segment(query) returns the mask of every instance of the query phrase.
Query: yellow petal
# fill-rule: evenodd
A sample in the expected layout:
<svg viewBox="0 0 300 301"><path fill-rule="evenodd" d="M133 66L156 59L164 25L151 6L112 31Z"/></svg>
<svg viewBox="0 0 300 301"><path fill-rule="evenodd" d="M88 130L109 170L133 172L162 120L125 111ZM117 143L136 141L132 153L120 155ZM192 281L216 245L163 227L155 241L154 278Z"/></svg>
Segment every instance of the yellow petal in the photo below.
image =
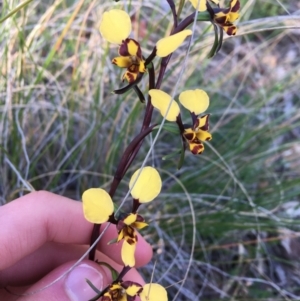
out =
<svg viewBox="0 0 300 301"><path fill-rule="evenodd" d="M209 132L200 130L196 133L197 138L202 141L209 141L212 139L212 135Z"/></svg>
<svg viewBox="0 0 300 301"><path fill-rule="evenodd" d="M117 238L117 242L118 242L124 238L125 237L123 228L119 233Z"/></svg>
<svg viewBox="0 0 300 301"><path fill-rule="evenodd" d="M125 266L133 267L135 264L135 259L134 255L136 247L136 244L130 244L125 240L124 240L121 251L121 257L123 262Z"/></svg>
<svg viewBox="0 0 300 301"><path fill-rule="evenodd" d="M145 62L146 61L142 60L139 62L139 72L144 73L146 71Z"/></svg>
<svg viewBox="0 0 300 301"><path fill-rule="evenodd" d="M168 301L167 293L164 287L156 283L150 283L143 286L143 291L139 294L141 301Z"/></svg>
<svg viewBox="0 0 300 301"><path fill-rule="evenodd" d="M153 106L160 111L160 112L163 117L166 116L166 120L171 121L176 121L177 116L180 114L180 109L176 101L173 100L169 109L169 105L171 100L171 96L164 92L160 90L156 89L151 89L150 91L149 89L149 94L151 97L151 101Z"/></svg>
<svg viewBox="0 0 300 301"><path fill-rule="evenodd" d="M123 220L126 225L130 225L134 223L135 222L137 218L137 214L135 213L131 213Z"/></svg>
<svg viewBox="0 0 300 301"><path fill-rule="evenodd" d="M208 108L209 104L209 98L206 92L202 90L198 89L194 90L189 90L185 91L180 94L179 99L182 105L191 112L193 112L197 115L201 114L202 113Z"/></svg>
<svg viewBox="0 0 300 301"><path fill-rule="evenodd" d="M206 115L202 116L198 118L198 125L196 129L194 130L198 131L200 128L205 127L205 128L201 130L208 130L209 128L208 117L209 119L209 114Z"/></svg>
<svg viewBox="0 0 300 301"><path fill-rule="evenodd" d="M121 44L123 40L125 40L129 35L132 29L130 17L125 11L117 9L113 9L107 12L104 12L100 25L100 31L102 35L108 42L112 43Z"/></svg>
<svg viewBox="0 0 300 301"><path fill-rule="evenodd" d="M83 209L84 215L87 220L92 223L101 224L107 221L109 217L114 211L114 206L110 196L105 190L98 188L92 188L85 191L82 196L83 205Z"/></svg>
<svg viewBox="0 0 300 301"><path fill-rule="evenodd" d="M132 83L137 79L138 73L139 72L133 73L135 72L131 72L127 70L124 74L122 78L123 81L126 80L130 83Z"/></svg>
<svg viewBox="0 0 300 301"><path fill-rule="evenodd" d="M117 57L112 60L112 63L116 65L121 68L127 68L131 66L132 64L132 59L131 61L130 57L125 57L119 56L121 57Z"/></svg>
<svg viewBox="0 0 300 301"><path fill-rule="evenodd" d="M203 153L204 149L204 145L201 143L195 143L191 142L193 143L189 143L189 148L191 152L195 155Z"/></svg>
<svg viewBox="0 0 300 301"><path fill-rule="evenodd" d="M161 190L162 182L159 174L155 168L149 166L145 166L142 170L140 174L139 174L140 170L139 168L132 176L129 184L129 188L132 189L131 194L134 199L138 199L140 203L146 203L152 201L156 197L157 197ZM137 181L136 179L139 173ZM134 188L133 186L134 183Z"/></svg>
<svg viewBox="0 0 300 301"><path fill-rule="evenodd" d="M195 9L199 8L198 9L198 11L206 11L207 9L206 4L207 0L189 0Z"/></svg>
<svg viewBox="0 0 300 301"><path fill-rule="evenodd" d="M156 45L157 51L157 56L161 57L165 57L172 53L173 52L182 44L186 37L191 35L193 31L189 30L183 30L183 31L165 38L159 40Z"/></svg>
<svg viewBox="0 0 300 301"><path fill-rule="evenodd" d="M239 13L235 12L231 12L230 14L229 12L228 22L232 23L238 19L239 17Z"/></svg>
<svg viewBox="0 0 300 301"><path fill-rule="evenodd" d="M136 222L132 224L132 228L133 227L140 230L141 229L146 228L144 227L148 226L148 224L144 222Z"/></svg>
<svg viewBox="0 0 300 301"><path fill-rule="evenodd" d="M140 47L138 43L134 40L133 39L129 39L128 43L127 44L128 53L132 56L136 56L138 55L140 51Z"/></svg>
<svg viewBox="0 0 300 301"><path fill-rule="evenodd" d="M184 130L183 136L189 141L194 141L194 140L196 137L195 129L194 131L192 128L188 128Z"/></svg>
<svg viewBox="0 0 300 301"><path fill-rule="evenodd" d="M131 285L128 286L128 288L126 288L126 294L133 297L134 296L135 296L142 290L142 286L136 283L132 282Z"/></svg>
<svg viewBox="0 0 300 301"><path fill-rule="evenodd" d="M223 30L228 34L226 35L236 35L237 29L237 27L233 25L227 26L223 25L225 26L222 26Z"/></svg>

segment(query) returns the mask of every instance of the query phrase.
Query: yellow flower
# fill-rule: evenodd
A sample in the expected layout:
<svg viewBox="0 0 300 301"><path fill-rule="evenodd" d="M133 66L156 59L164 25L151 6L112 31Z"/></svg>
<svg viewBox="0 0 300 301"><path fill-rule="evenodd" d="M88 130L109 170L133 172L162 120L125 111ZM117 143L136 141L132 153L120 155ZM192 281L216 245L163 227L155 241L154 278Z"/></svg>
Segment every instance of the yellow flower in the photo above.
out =
<svg viewBox="0 0 300 301"><path fill-rule="evenodd" d="M113 9L104 13L100 25L100 32L107 41L120 45L119 52L120 56L113 59L111 62L121 68L128 68L122 79L132 83L138 79L138 76L146 72L145 60L143 58L141 48L139 43L133 39L129 38L132 28L130 16L125 11L117 9ZM182 44L186 37L192 34L192 30L183 30L183 31L162 39L157 42L156 47L156 56L163 57L167 56L173 52Z"/></svg>
<svg viewBox="0 0 300 301"><path fill-rule="evenodd" d="M123 82L125 79L130 83L136 81L140 73L143 74L146 70L145 66L145 62L143 59L141 49L139 43L133 39L126 38L122 43L119 48L119 54L120 56L113 59L111 62L121 68L127 68L127 70L124 74L122 78Z"/></svg>
<svg viewBox="0 0 300 301"><path fill-rule="evenodd" d="M129 183L129 188L131 189L131 193L132 197L140 203L146 203L151 201L158 196L161 190L162 182L159 174L155 168L149 166L145 166L142 170L138 169L132 176Z"/></svg>
<svg viewBox="0 0 300 301"><path fill-rule="evenodd" d="M82 196L84 216L89 222L97 224L101 224L108 221L110 216L114 213L114 206L111 198L109 194L105 190L98 188L92 188L85 191Z"/></svg>
<svg viewBox="0 0 300 301"><path fill-rule="evenodd" d="M209 114L199 117L198 115L206 111L209 105L209 98L206 92L200 89L183 91L179 96L179 101L184 107L190 111L192 119L192 125L185 125L182 123L179 106L174 100L172 100L170 95L160 90L152 89L149 92L153 106L158 109L163 116L165 116L168 121L174 121L178 124L181 134L189 149L194 154L200 154L205 150L202 141L207 141L212 139L212 135L208 132L209 128ZM170 110L168 111L169 106Z"/></svg>
<svg viewBox="0 0 300 301"><path fill-rule="evenodd" d="M144 222L144 220L141 216L136 213L130 213L123 219L118 221L117 225L118 235L118 242L124 239L121 251L121 257L123 262L125 266L133 267L135 264L135 259L134 255L138 239L136 229L141 229L147 226L148 224Z"/></svg>
<svg viewBox="0 0 300 301"><path fill-rule="evenodd" d="M127 68L127 70L123 76L121 80L127 80L130 84L136 81L139 75L143 75L146 70L145 66L145 62L142 56L141 48L139 43L133 39L128 38L130 34L132 29L130 16L126 12L122 10L117 9L113 9L109 11L104 13L100 25L100 31L103 37L109 42L119 44L119 54L120 56L113 59L111 62L121 68Z"/></svg>
<svg viewBox="0 0 300 301"><path fill-rule="evenodd" d="M188 143L190 151L195 155L197 154L201 154L204 150L204 146L202 142L200 141L208 141L212 139L212 135L208 132L208 121L209 115L204 115L204 116L197 118L197 119L194 124L193 127L184 129L183 135L186 140Z"/></svg>

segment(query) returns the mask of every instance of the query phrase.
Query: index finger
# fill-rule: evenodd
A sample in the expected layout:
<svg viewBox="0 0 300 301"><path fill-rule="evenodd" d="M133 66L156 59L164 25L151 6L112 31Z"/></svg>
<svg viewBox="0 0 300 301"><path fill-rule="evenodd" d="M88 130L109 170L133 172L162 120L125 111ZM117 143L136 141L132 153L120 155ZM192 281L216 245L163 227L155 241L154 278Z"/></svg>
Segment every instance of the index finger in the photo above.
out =
<svg viewBox="0 0 300 301"><path fill-rule="evenodd" d="M0 265L0 270L9 267L18 261L36 250L47 242L53 242L71 244L89 244L93 224L89 223L84 217L81 203L67 198L44 191L39 191L31 193L12 202L0 208L0 221L1 225L0 230L0 252L1 256ZM100 250L118 263L122 265L120 250L120 245L107 245L107 243L116 237L116 232L112 226L104 234L99 245ZM136 251L136 266L140 266L146 264L151 258L152 254L152 250L149 244L140 236Z"/></svg>

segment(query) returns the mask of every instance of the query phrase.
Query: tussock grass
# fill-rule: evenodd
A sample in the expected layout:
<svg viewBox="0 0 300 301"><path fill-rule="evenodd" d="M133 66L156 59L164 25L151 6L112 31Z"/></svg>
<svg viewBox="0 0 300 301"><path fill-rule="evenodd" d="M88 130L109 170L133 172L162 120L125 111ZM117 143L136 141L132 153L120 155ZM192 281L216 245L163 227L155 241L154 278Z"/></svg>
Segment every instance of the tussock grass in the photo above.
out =
<svg viewBox="0 0 300 301"><path fill-rule="evenodd" d="M252 1L244 2L238 34L235 38L226 38L221 52L211 60L205 59L214 38L208 24L201 24L195 35L197 42L193 47L177 95L184 89L200 87L209 93L211 101L210 109L213 139L206 147L204 154L197 157L187 154L184 167L180 171L176 171L176 160L162 161L162 157L178 146L179 140L175 140L168 134L162 133L149 164L153 163L160 168L164 181L164 189L158 200L143 211L145 217L152 222L145 235L154 246L155 260L142 271L150 277L154 269L154 281L160 281L169 287L170 297L178 296L178 300L282 300L296 300L300 298L298 260L300 252L299 237L299 178L300 174L299 113L299 60L300 52L299 5L297 1ZM117 163L123 150L137 131L143 115L143 107L131 91L121 96L113 95L110 91L121 86L120 78L122 73L109 62L117 52L117 48L103 41L98 31L101 14L113 5L112 1L58 1L51 4L46 1L35 1L0 25L0 151L1 155L0 184L1 204L8 202L30 190L45 189L80 200L83 189L96 186L108 187ZM127 8L136 15L133 36L141 41L145 55L149 54L157 38L165 34L165 28L171 28L171 16L161 8L160 1L129 1ZM171 92L177 78L185 53L183 48L174 56L162 89ZM138 167L152 142L151 137L146 140L133 168ZM5 1L2 5L2 17L18 3ZM117 194L120 199L125 195L127 187L125 182ZM183 16L192 12L188 3L182 12ZM143 80L141 88L146 89L147 81ZM155 113L155 121L162 119Z"/></svg>

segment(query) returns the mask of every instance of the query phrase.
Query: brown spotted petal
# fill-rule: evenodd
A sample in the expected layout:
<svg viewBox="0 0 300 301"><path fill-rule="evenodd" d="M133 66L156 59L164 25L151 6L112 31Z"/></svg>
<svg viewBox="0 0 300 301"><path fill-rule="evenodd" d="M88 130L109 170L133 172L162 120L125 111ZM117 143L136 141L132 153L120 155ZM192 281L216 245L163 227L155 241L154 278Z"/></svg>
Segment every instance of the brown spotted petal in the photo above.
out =
<svg viewBox="0 0 300 301"><path fill-rule="evenodd" d="M114 283L110 285L107 291L108 292L105 292L101 299L103 301L126 301L126 294L124 288L119 284L121 283Z"/></svg>
<svg viewBox="0 0 300 301"><path fill-rule="evenodd" d="M239 0L231 0L230 4L231 12L238 12L240 9L240 4Z"/></svg>
<svg viewBox="0 0 300 301"><path fill-rule="evenodd" d="M198 132L197 130L196 136L199 141L210 141L212 139L212 135L207 131L205 131L199 130Z"/></svg>
<svg viewBox="0 0 300 301"><path fill-rule="evenodd" d="M120 46L119 50L119 54L122 56L136 56L141 59L142 57L141 49L139 43L133 39L125 39Z"/></svg>
<svg viewBox="0 0 300 301"><path fill-rule="evenodd" d="M220 13L215 15L215 19L214 17L215 22L221 25L222 25L226 24L227 20L227 14L223 12Z"/></svg>
<svg viewBox="0 0 300 301"><path fill-rule="evenodd" d="M131 281L124 281L123 283L122 281L122 286L125 290L127 295L127 298L130 297L135 297L141 293L143 289L142 285L141 285L138 283ZM134 300L136 298L132 299ZM130 300L129 298L128 300Z"/></svg>
<svg viewBox="0 0 300 301"><path fill-rule="evenodd" d="M123 221L118 221L117 228L118 232L118 236L117 240L118 242L124 239L130 244L135 244L137 241L137 235L135 229L131 226L126 225Z"/></svg>
<svg viewBox="0 0 300 301"><path fill-rule="evenodd" d="M133 70L136 68L128 68L126 72L124 74L122 78L122 81L126 80L130 83L134 83L137 80L139 72L138 71L136 72L130 71L130 69Z"/></svg>
<svg viewBox="0 0 300 301"><path fill-rule="evenodd" d="M196 143L189 143L189 148L191 152L195 155L200 154L204 151L204 145L200 142Z"/></svg>
<svg viewBox="0 0 300 301"><path fill-rule="evenodd" d="M195 137L196 139L196 134L194 130L191 128L187 128L189 129L185 129L183 134L184 138L188 141L194 141Z"/></svg>
<svg viewBox="0 0 300 301"><path fill-rule="evenodd" d="M147 226L149 225L145 222L144 223L144 219L141 215L137 215L137 218L135 222L133 224L132 222L132 227L136 228L137 229L142 229Z"/></svg>
<svg viewBox="0 0 300 301"><path fill-rule="evenodd" d="M231 36L232 35L236 35L237 29L238 28L234 25L230 25L228 26L223 26L223 30L227 33L227 35Z"/></svg>
<svg viewBox="0 0 300 301"><path fill-rule="evenodd" d="M200 129L204 131L208 131L209 129L209 120L210 114L206 114L206 115L199 117L198 117L194 123L193 128L196 132L197 131Z"/></svg>
<svg viewBox="0 0 300 301"><path fill-rule="evenodd" d="M210 115L205 115L205 116L198 118L195 123L193 128L189 128L184 130L183 134L182 134L190 150L194 155L201 154L204 150L204 146L202 142L200 141L208 141L212 139L212 135L206 130L201 130L204 128L208 128L208 116Z"/></svg>
<svg viewBox="0 0 300 301"><path fill-rule="evenodd" d="M127 226L127 227L123 229L124 233L124 239L131 245L136 244L137 240L138 240L137 235L137 234L134 228L130 226Z"/></svg>
<svg viewBox="0 0 300 301"><path fill-rule="evenodd" d="M119 56L121 57L117 57L112 60L112 63L116 65L121 68L129 68L132 64L132 59L128 56Z"/></svg>

